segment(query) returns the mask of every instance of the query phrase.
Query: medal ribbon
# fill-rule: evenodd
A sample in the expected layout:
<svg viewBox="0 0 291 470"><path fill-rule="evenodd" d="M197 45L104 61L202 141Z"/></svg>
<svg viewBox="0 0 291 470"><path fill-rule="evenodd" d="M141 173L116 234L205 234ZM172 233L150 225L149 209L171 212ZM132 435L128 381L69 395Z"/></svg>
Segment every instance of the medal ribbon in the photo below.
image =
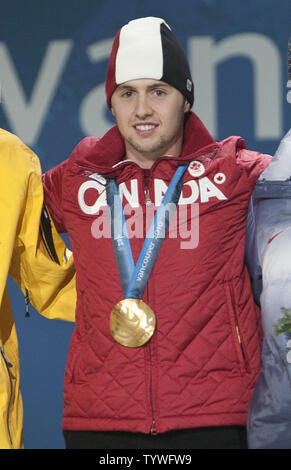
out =
<svg viewBox="0 0 291 470"><path fill-rule="evenodd" d="M107 179L106 187L107 203L110 209L111 219L111 232L113 244L120 279L125 298L141 299L143 293L151 273L162 243L166 235L172 217L175 211L172 210L173 206L176 209L180 196L183 184L182 179L188 165L183 165L178 167L174 175L159 207L154 217L145 239L143 246L135 266L127 230L124 212L121 200L115 179L111 178Z"/></svg>

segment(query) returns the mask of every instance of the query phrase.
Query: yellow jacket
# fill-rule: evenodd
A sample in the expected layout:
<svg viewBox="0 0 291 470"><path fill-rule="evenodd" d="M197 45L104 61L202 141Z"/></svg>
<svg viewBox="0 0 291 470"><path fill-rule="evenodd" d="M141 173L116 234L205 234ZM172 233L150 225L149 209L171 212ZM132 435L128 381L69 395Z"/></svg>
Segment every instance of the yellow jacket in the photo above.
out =
<svg viewBox="0 0 291 470"><path fill-rule="evenodd" d="M19 385L19 361L17 337L6 285L8 273L12 277L36 309L48 318L60 319L74 321L76 299L73 257L58 234L43 204L43 191L41 179L41 168L37 156L14 135L6 131L0 129L0 449L15 449L23 447L22 429L23 413L21 395Z"/></svg>

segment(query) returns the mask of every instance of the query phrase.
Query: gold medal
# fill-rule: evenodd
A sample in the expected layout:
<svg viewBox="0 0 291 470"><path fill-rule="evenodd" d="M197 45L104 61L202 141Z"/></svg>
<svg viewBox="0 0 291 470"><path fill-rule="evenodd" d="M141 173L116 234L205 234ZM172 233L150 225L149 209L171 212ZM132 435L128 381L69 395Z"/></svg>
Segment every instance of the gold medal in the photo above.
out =
<svg viewBox="0 0 291 470"><path fill-rule="evenodd" d="M154 312L146 303L139 299L132 299L124 299L117 304L116 304L111 313L110 320L110 327L111 333L114 339L123 346L132 347L139 347L145 344L152 336L155 330L156 320Z"/></svg>

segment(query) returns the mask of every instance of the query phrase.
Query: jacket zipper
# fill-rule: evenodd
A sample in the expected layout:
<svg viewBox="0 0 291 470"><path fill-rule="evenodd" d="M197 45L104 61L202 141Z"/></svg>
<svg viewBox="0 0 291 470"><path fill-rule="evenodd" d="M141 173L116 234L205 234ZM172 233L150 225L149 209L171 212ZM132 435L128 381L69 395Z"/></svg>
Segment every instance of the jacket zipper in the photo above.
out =
<svg viewBox="0 0 291 470"><path fill-rule="evenodd" d="M151 339L148 345L149 352L150 372L150 404L151 408L152 420L150 431L150 434L153 435L157 435L156 425L155 416L154 402L153 395L153 380L152 361L152 354L151 341L152 341Z"/></svg>
<svg viewBox="0 0 291 470"><path fill-rule="evenodd" d="M40 231L42 240L49 255L51 259L57 263L58 264L60 264L55 248L52 233L52 228L50 218L47 210L45 204L44 204L42 209L41 220L41 229Z"/></svg>
<svg viewBox="0 0 291 470"><path fill-rule="evenodd" d="M30 302L29 293L27 289L25 289L25 317L30 317L29 308Z"/></svg>
<svg viewBox="0 0 291 470"><path fill-rule="evenodd" d="M149 192L149 189L145 189L144 191L145 199L145 205L148 206L152 205L152 203Z"/></svg>
<svg viewBox="0 0 291 470"><path fill-rule="evenodd" d="M9 419L10 411L12 400L12 388L13 390L12 380L11 376L10 369L12 366L12 364L7 359L3 349L0 346L0 354L2 355L7 371L9 379L10 388L10 392L8 405L7 412L7 423L6 421L7 426L7 430L11 446L12 445L13 447L13 443L10 428Z"/></svg>
<svg viewBox="0 0 291 470"><path fill-rule="evenodd" d="M154 402L153 393L153 381L152 358L152 350L151 339L147 345L149 354L150 376L149 392L150 398L150 404L152 420L150 430L151 435L157 435L155 416ZM144 200L145 208L143 216L144 238L146 235L146 207L152 205L152 201L150 195L149 183L151 175L151 171L146 179L144 172L142 180L143 182L143 186ZM146 298L148 301L149 295L149 289L147 284L146 291Z"/></svg>

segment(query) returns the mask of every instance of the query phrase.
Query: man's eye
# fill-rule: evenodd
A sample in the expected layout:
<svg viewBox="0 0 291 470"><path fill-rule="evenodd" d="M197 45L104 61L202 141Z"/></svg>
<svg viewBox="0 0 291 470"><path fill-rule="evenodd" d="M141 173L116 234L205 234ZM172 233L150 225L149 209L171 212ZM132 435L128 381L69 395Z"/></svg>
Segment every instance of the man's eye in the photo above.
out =
<svg viewBox="0 0 291 470"><path fill-rule="evenodd" d="M121 97L128 98L132 96L132 92L131 91L127 91L123 93L122 95L123 96Z"/></svg>
<svg viewBox="0 0 291 470"><path fill-rule="evenodd" d="M165 93L163 90L157 89L153 92L158 96L162 96L166 94Z"/></svg>

